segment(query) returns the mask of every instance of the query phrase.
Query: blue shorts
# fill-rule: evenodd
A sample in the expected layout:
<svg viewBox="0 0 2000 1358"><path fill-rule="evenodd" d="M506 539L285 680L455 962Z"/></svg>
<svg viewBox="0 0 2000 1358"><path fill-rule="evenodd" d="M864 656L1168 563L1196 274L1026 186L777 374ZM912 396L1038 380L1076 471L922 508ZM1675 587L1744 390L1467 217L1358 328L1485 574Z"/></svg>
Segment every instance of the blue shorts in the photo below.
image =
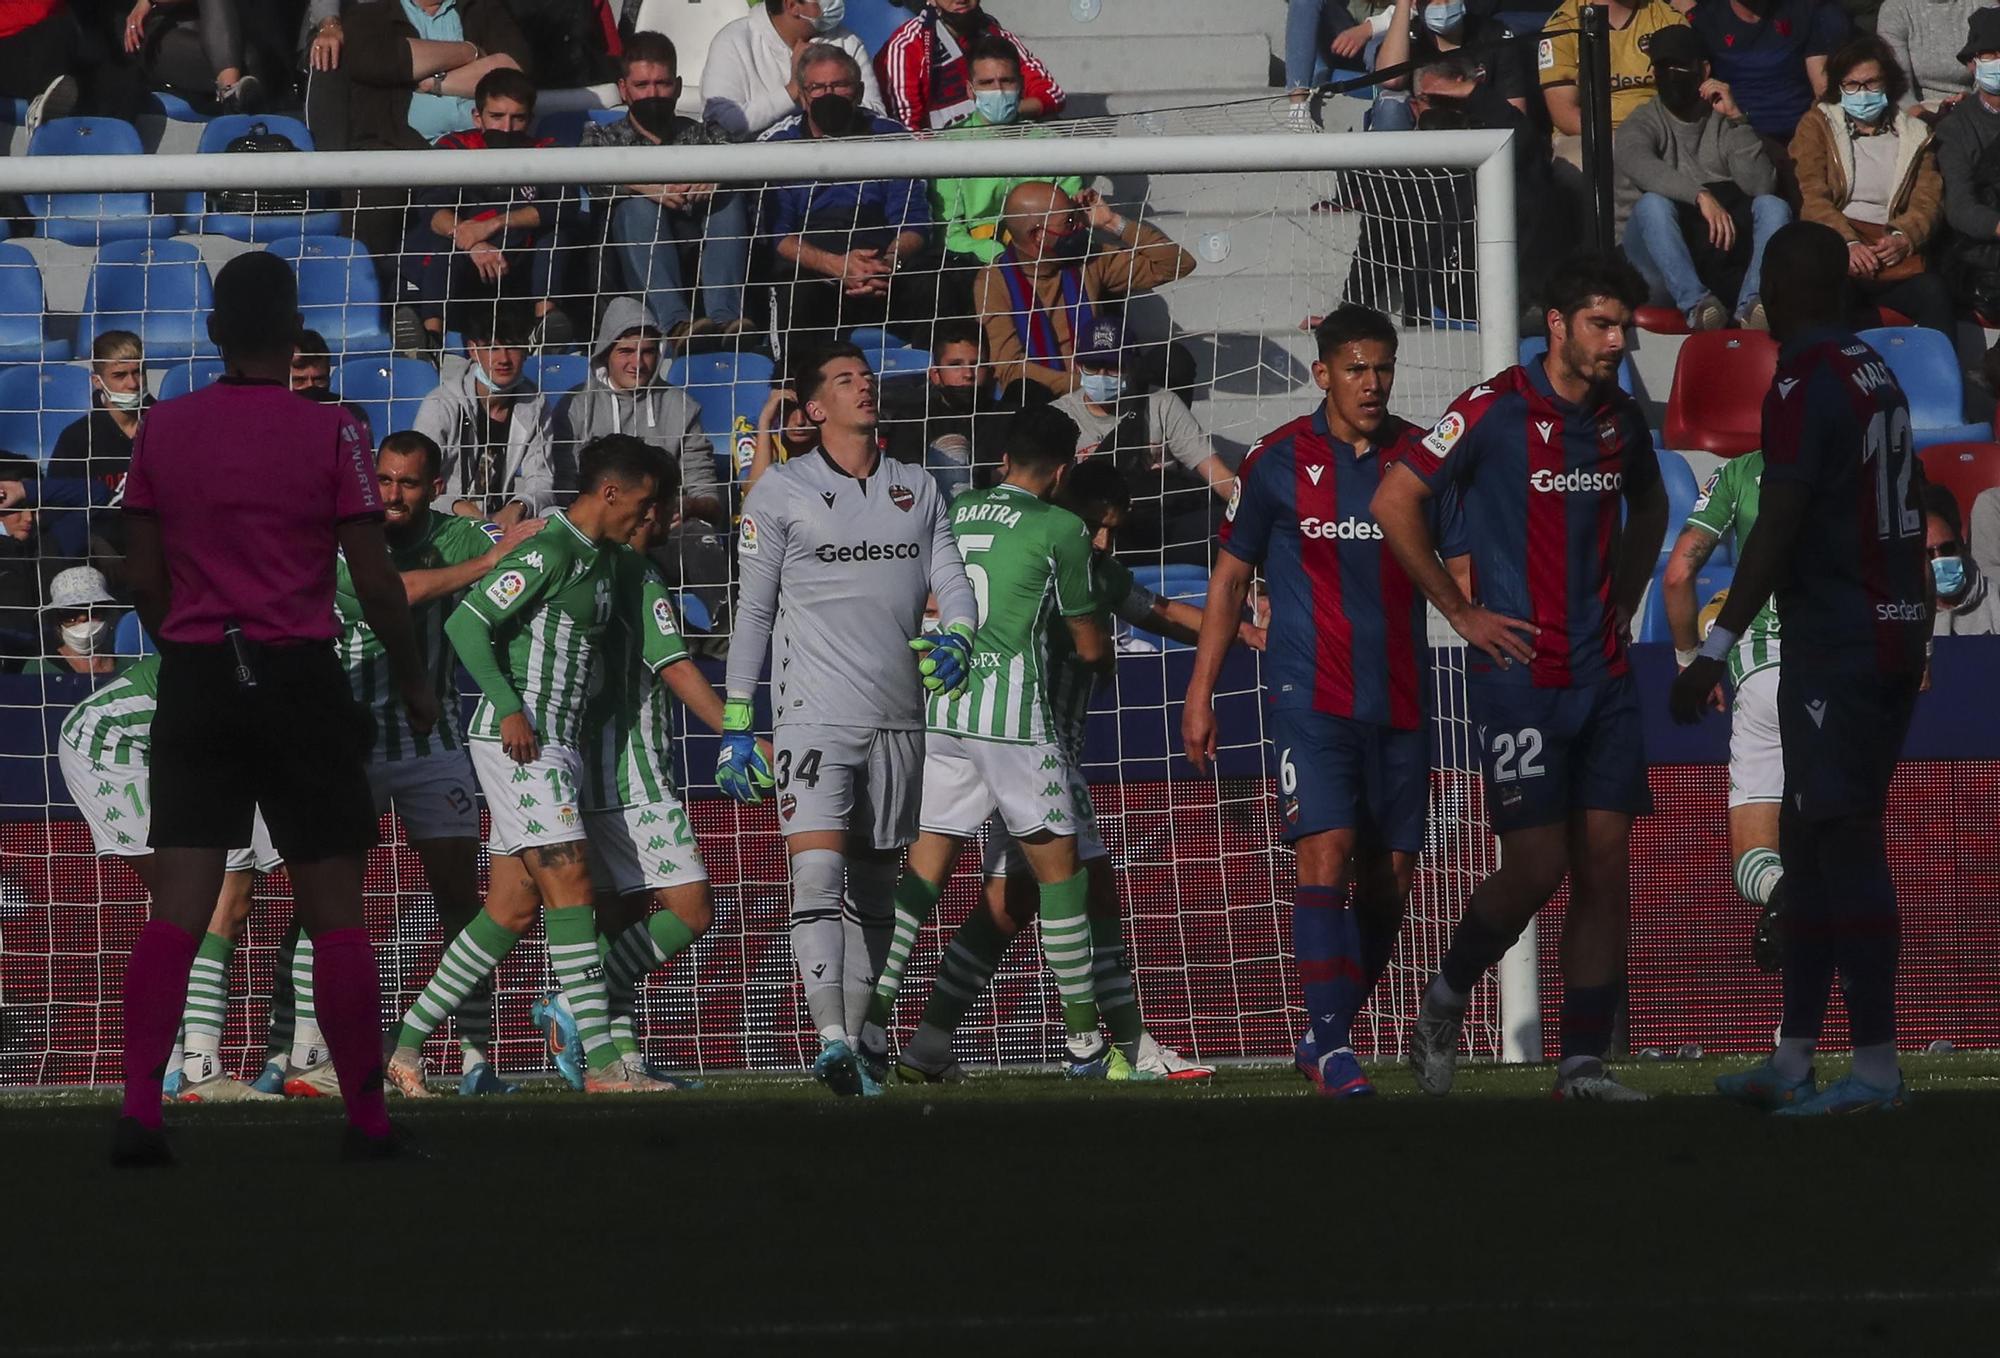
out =
<svg viewBox="0 0 2000 1358"><path fill-rule="evenodd" d="M1630 674L1597 684L1560 689L1474 682L1467 685L1469 711L1480 750L1489 816L1496 834L1566 822L1573 812L1590 808L1643 816L1652 810L1637 689Z"/></svg>
<svg viewBox="0 0 2000 1358"><path fill-rule="evenodd" d="M1416 853L1422 850L1429 777L1427 735L1423 729L1404 731L1309 710L1277 709L1267 712L1271 742L1277 751L1282 841L1289 843L1325 831L1350 829L1376 836L1392 851Z"/></svg>
<svg viewBox="0 0 2000 1358"><path fill-rule="evenodd" d="M1888 789L1912 716L1920 682L1917 675L1889 678L1791 661L1781 660L1777 704L1784 765L1785 810L1809 820L1881 815L1885 808Z"/></svg>

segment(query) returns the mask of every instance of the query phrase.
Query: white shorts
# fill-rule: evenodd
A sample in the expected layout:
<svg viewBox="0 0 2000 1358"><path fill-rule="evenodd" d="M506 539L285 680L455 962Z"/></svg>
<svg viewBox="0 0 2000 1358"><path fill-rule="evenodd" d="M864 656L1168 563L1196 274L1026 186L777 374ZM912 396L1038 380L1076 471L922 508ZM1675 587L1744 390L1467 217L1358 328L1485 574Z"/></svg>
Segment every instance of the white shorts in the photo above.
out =
<svg viewBox="0 0 2000 1358"><path fill-rule="evenodd" d="M1010 744L933 731L928 734L924 770L921 826L927 832L970 838L990 818L995 817L1011 835L1024 836L1045 831L1066 837L1078 834L1069 782L1073 773L1066 753L1054 744Z"/></svg>
<svg viewBox="0 0 2000 1358"><path fill-rule="evenodd" d="M425 756L371 762L366 770L378 817L393 809L403 822L406 838L412 842L452 838L477 838L478 812L474 797L477 785L469 755L462 749L439 749Z"/></svg>
<svg viewBox="0 0 2000 1358"><path fill-rule="evenodd" d="M584 813L590 871L596 889L622 896L705 881L707 877L696 840L684 809L677 801L663 800L644 805Z"/></svg>
<svg viewBox="0 0 2000 1358"><path fill-rule="evenodd" d="M1080 773L1072 768L1069 780L1071 817L1074 824L1079 861L1085 863L1110 857L1101 839L1087 783ZM1027 859L1013 836L998 824L990 824L983 860L983 875L993 878L1005 878L1013 874L1032 875Z"/></svg>
<svg viewBox="0 0 2000 1358"><path fill-rule="evenodd" d="M488 847L493 854L514 855L528 848L578 842L586 837L577 796L583 761L578 751L558 745L542 744L538 760L518 765L497 741L476 740L468 742L472 763L487 803L490 820Z"/></svg>
<svg viewBox="0 0 2000 1358"><path fill-rule="evenodd" d="M95 849L98 854L132 858L149 856L153 851L148 843L151 806L149 768L138 765L99 765L65 742L58 747L59 766L68 789L90 829ZM284 863L273 847L260 812L253 817L251 846L230 851L225 861L226 872L253 870L266 874Z"/></svg>
<svg viewBox="0 0 2000 1358"><path fill-rule="evenodd" d="M1782 803L1784 790L1784 768L1777 707L1779 667L1772 665L1748 675L1734 693L1731 718L1728 805L1732 808L1745 804Z"/></svg>
<svg viewBox="0 0 2000 1358"><path fill-rule="evenodd" d="M835 830L868 838L875 849L903 848L916 840L923 787L921 771L926 759L923 731L798 724L787 724L774 730L774 763L780 834Z"/></svg>

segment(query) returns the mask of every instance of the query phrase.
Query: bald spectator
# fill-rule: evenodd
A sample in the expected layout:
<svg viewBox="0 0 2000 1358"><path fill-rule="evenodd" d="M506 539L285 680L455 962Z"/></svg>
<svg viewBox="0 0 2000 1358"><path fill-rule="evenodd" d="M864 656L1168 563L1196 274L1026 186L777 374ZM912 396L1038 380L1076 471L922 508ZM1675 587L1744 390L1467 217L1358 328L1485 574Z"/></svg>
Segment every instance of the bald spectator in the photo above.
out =
<svg viewBox="0 0 2000 1358"><path fill-rule="evenodd" d="M722 128L731 138L741 141L759 137L808 103L796 87L796 62L810 44L837 47L851 58L859 71L859 105L880 114L884 109L883 97L862 40L839 23L845 0L764 0L761 7L724 27L711 42L700 82L706 121Z"/></svg>
<svg viewBox="0 0 2000 1358"><path fill-rule="evenodd" d="M974 303L987 339L987 354L998 381L1007 388L1023 382L1053 398L1078 388L1081 376L1074 362L1076 336L1088 331L1103 303L1119 303L1192 273L1196 259L1149 224L1126 219L1092 189L1072 197L1051 183L1031 182L1018 185L1007 196L1001 223L1003 252L979 274L974 286Z"/></svg>
<svg viewBox="0 0 2000 1358"><path fill-rule="evenodd" d="M1017 109L1008 118L987 117L992 123L1049 118L1061 113L1067 96L1044 64L1021 41L983 10L981 0L929 0L921 12L901 25L881 48L875 62L888 116L914 131L951 127L969 117L980 103L972 82L973 53L983 43L1004 42L1017 53L1021 79Z"/></svg>
<svg viewBox="0 0 2000 1358"><path fill-rule="evenodd" d="M778 281L789 285L788 328L796 332L827 332L861 325L888 326L921 348L928 343L929 322L936 316L938 275L935 269L899 271L929 244L932 223L925 183L911 179L791 182L771 186L761 233L774 239ZM767 131L760 140L773 142L903 134L904 128L862 106L863 69L842 47L813 43L800 52L796 81L804 108Z"/></svg>

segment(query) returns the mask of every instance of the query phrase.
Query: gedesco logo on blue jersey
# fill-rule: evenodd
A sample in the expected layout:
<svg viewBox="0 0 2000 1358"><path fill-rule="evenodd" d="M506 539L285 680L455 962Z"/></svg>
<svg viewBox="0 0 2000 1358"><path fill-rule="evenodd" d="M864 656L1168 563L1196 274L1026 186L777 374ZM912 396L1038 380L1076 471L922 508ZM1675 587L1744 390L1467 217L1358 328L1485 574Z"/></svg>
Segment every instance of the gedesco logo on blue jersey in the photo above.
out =
<svg viewBox="0 0 2000 1358"><path fill-rule="evenodd" d="M1622 472L1594 472L1579 470L1561 473L1540 469L1530 475L1530 484L1537 492L1552 493L1593 493L1616 492L1622 488Z"/></svg>
<svg viewBox="0 0 2000 1358"><path fill-rule="evenodd" d="M1299 529L1302 536L1312 539L1358 540L1381 540L1384 536L1382 529L1374 521L1350 517L1339 521L1325 520L1315 516L1300 520Z"/></svg>

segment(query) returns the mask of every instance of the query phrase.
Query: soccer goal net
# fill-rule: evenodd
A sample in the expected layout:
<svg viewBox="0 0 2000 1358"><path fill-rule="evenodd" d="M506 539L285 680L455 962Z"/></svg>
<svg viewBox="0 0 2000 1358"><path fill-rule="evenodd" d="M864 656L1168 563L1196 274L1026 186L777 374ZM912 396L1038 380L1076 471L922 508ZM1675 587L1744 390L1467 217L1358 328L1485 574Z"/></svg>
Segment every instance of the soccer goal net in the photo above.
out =
<svg viewBox="0 0 2000 1358"><path fill-rule="evenodd" d="M66 565L96 564L120 593L118 389L166 399L213 381L221 370L204 325L214 271L240 252L265 249L294 263L302 291L302 382L364 413L376 437L418 426L463 454L467 494L491 510L506 503L509 448L540 439L560 496L578 432L616 428L677 447L692 476L662 557L696 653L709 665L729 644L734 520L764 427L781 456L788 410L773 397L802 338L852 337L883 376L883 437L891 455L924 461L948 491L994 474L992 423L1112 317L1124 390L1063 392L1093 458L1115 460L1134 496L1117 551L1143 584L1198 604L1234 468L1258 438L1314 407L1312 319L1349 300L1386 310L1402 332L1394 410L1425 424L1465 387L1516 360L1512 159L1502 133L1296 134L1276 104L1220 131L1150 115L1027 135L783 141L746 145L339 154L37 155L9 161L0 180L23 200L32 232L1 245L0 448L36 514L8 542L40 584ZM1219 772L1197 777L1178 749L1190 649L1124 626L1115 678L1096 695L1085 756L1102 833L1118 872L1146 1023L1161 1043L1207 1059L1285 1057L1302 1026L1289 942L1293 862L1278 846L1277 759L1264 740L1257 656L1239 647L1223 672ZM121 967L145 915L145 892L126 859L97 855L54 758L67 712L114 675L68 650L44 594L6 611L16 654L54 657L0 680L0 1085L117 1079ZM717 895L714 928L642 991L639 1026L652 1060L687 1070L798 1067L812 1042L787 943L788 886L773 806L741 807L716 794L709 732L676 736L692 822ZM1400 1053L1420 990L1491 854L1464 700L1461 655L1438 634L1429 830L1406 930L1355 1041L1366 1058ZM420 862L389 817L367 875L369 925L380 950L385 1020L399 1015L429 977L445 940ZM1042 1061L1061 1046L1061 1014L1030 937L1018 941L959 1036L966 1062ZM242 1072L258 1067L291 910L283 871L261 877L232 969L225 1054ZM496 1062L513 1073L545 1067L527 1007L550 982L537 934L507 959L498 983ZM980 853L969 850L913 956L897 1026L910 1031L946 938L978 901ZM1519 1051L1505 1031L1532 1021L1532 985L1505 1007L1491 985L1476 996L1466 1035L1474 1059ZM651 387L605 358L642 303L666 341ZM1036 235L1067 239L1061 298L1044 306L1019 291ZM100 604L119 665L145 647L135 619ZM1030 227L1005 219L1011 181L1045 181ZM689 429L666 389L684 392L708 449L681 445ZM971 418L951 382L982 354ZM450 1064L448 1026L431 1055Z"/></svg>

